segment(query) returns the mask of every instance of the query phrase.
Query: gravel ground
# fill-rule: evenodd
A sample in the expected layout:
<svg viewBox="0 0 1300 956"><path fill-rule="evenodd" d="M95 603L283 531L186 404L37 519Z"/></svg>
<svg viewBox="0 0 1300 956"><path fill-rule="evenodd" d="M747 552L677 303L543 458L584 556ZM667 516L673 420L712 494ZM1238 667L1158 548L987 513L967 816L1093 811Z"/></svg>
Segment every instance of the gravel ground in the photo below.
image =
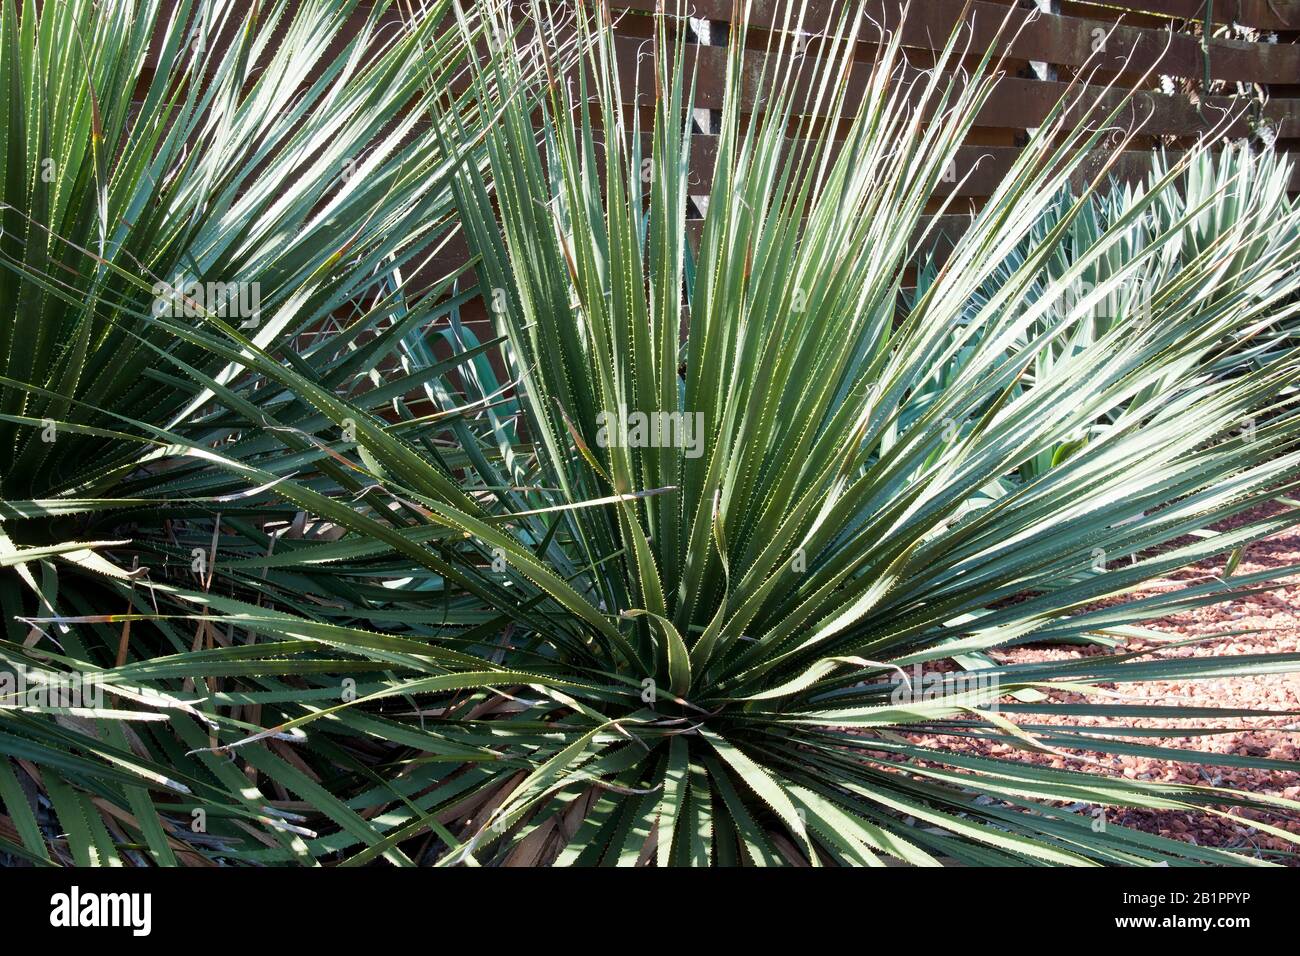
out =
<svg viewBox="0 0 1300 956"><path fill-rule="evenodd" d="M1290 716L1188 721L1188 725L1237 729L1231 732L1193 737L1143 738L1140 743L1265 758L1295 763L1295 770L1280 771L1191 764L1137 757L1100 755L1111 771L1135 779L1220 785L1300 800L1300 717ZM1194 646L1159 651L1161 656L1187 657L1300 652L1300 575L1291 575L1275 590L1149 622L1148 627L1183 638L1245 630L1253 632L1211 640ZM1300 673L1259 677L1104 685L1143 704L1232 707L1300 712ZM1297 852L1298 848L1250 826L1255 817L1300 835L1300 816L1272 814L1261 818L1253 811L1232 808L1233 819L1174 811L1107 811L1111 822L1204 846ZM914 739L926 745L991 754L1087 772L1106 772L1106 767L986 742L948 736L919 736ZM1275 570L1300 563L1300 531L1291 530L1250 546L1235 574ZM1100 647L1024 647L993 654L1003 662L1063 659L1111 651ZM1210 573L1222 574L1223 558L1186 569L1170 579L1157 581L1135 597L1179 588ZM1031 715L1024 719L1043 724L1105 725L1104 719ZM1136 726L1158 728L1176 727L1167 718L1136 721ZM1063 702L1082 702L1080 695L1060 693L1052 697ZM1264 508L1242 519L1260 516L1281 508ZM1154 646L1131 642L1127 651ZM1299 855L1292 857L1293 865L1300 865Z"/></svg>

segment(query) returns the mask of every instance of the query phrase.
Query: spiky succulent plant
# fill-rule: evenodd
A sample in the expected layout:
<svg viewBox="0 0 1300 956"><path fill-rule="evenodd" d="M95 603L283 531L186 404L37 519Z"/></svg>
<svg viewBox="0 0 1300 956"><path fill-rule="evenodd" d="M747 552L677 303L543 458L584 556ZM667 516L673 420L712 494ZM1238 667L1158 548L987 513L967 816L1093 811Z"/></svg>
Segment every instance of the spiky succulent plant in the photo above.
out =
<svg viewBox="0 0 1300 956"><path fill-rule="evenodd" d="M1125 599L1145 582L1296 525L1300 352L1282 335L1233 376L1216 363L1225 345L1286 324L1294 311L1297 209L1282 203L1266 240L1254 215L1221 223L1206 243L1187 241L1223 190L1192 188L1199 148L1081 229L1108 170L1064 201L1062 190L1114 118L1094 102L1085 123L1059 103L943 262L907 293L939 188L998 76L992 53L967 77L955 68L968 51L960 29L926 72L905 62L897 29L878 37L856 8L830 27L814 54L791 50L806 4L795 4L766 49L746 49L740 22L730 47L711 198L695 244L687 217L692 158L690 56L664 17L639 87L654 123L627 106L608 11L577 11L578 70L553 60L561 35L542 17L530 44L475 71L478 100L503 90L500 118L483 131L488 165L461 164L452 180L456 218L472 250L477 283L442 301L394 294L387 366L358 340L309 354L339 357L307 364L209 313L196 323L152 315L145 325L237 369L230 381L199 375L204 417L227 430L219 444L186 420L145 429L164 446L136 478L157 497L204 504L171 538L146 532L107 552L118 565L154 566L198 547L211 564L204 582L111 581L125 615L90 606L37 621L76 630L84 646L57 662L98 678L155 720L140 737L87 742L85 730L23 714L0 747L38 762L62 800L138 801L145 787L166 821L204 809L210 829L180 851L238 863L639 864L1266 864L1263 856L1178 842L1100 819L1090 808L1141 807L1214 814L1250 806L1258 829L1293 840L1277 823L1300 803L1260 793L1114 777L1088 756L1116 752L1170 756L1134 730L1144 717L1181 722L1161 733L1195 738L1201 719L1255 717L1257 712L1140 706L1104 685L1294 671L1297 654L1169 657L1148 620L1268 586L1271 575L1233 573L1141 599ZM982 740L1078 758L1072 770L922 743L923 735ZM1111 653L1016 663L1001 652L1032 642L1101 642ZM1237 152L1220 186L1259 184L1272 161ZM1144 311L1094 324L1092 306L1111 293ZM183 454L203 461L158 486L160 464ZM463 124L434 101L433 134L450 138ZM469 302L485 306L494 335L474 335ZM436 341L416 316L446 315ZM855 61L861 40L877 43L873 63ZM238 383L275 398L252 407Z"/></svg>

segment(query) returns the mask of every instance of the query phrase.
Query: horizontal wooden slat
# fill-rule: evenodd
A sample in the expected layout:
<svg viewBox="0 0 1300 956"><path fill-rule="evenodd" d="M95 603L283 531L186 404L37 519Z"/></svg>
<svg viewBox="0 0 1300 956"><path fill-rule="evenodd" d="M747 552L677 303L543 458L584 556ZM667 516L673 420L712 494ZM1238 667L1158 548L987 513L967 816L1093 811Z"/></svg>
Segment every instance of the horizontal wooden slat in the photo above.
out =
<svg viewBox="0 0 1300 956"><path fill-rule="evenodd" d="M1212 20L1217 23L1238 23L1246 26L1269 30L1300 30L1300 0L1214 0ZM1078 0L1098 8L1097 17L1113 20L1126 13L1142 13L1188 20L1202 20L1205 12L1205 0ZM756 23L780 22L789 0L755 0L753 19ZM723 20L728 19L732 8L731 0L693 0L692 15ZM814 8L824 7L837 11L847 6L844 1L827 0L823 5L816 2L809 5ZM615 5L645 7L645 0L614 0ZM914 0L913 9L918 13L932 4ZM671 9L672 0L666 0L665 7Z"/></svg>
<svg viewBox="0 0 1300 956"><path fill-rule="evenodd" d="M1212 20L1217 23L1234 23L1265 30L1300 30L1300 0L1213 0ZM1197 20L1204 19L1205 0L1076 0L1076 2L1108 8L1103 15L1111 15L1124 12L1113 8L1123 8L1128 11Z"/></svg>
<svg viewBox="0 0 1300 956"><path fill-rule="evenodd" d="M1224 97L1206 97L1200 109L1183 96L1167 96L1158 92L1142 92L1122 112L1116 123L1125 126L1140 121L1144 133L1155 135L1193 135L1210 131L1227 113L1241 113L1246 105L1240 100ZM1003 76L980 115L976 126L1030 128L1040 126L1058 100L1072 88L1068 83ZM696 107L716 109L722 107L725 82L726 49L719 47L694 47L687 50L687 68L697 68ZM653 62L644 54L643 39L622 37L616 44L626 101L650 105L653 101ZM1300 137L1300 99L1280 99L1269 102L1263 109L1264 118L1277 124L1282 137ZM748 110L761 105L763 91L756 87L767 55L760 51L750 51L741 101ZM871 64L855 64L847 81L848 103L856 103L865 92ZM1119 88L1103 95L1103 86L1074 87L1079 102L1089 102L1099 95L1107 108L1118 106L1126 94ZM1246 135L1250 130L1244 118L1240 118L1227 129L1231 135Z"/></svg>
<svg viewBox="0 0 1300 956"><path fill-rule="evenodd" d="M989 196L1012 167L1022 150L1014 146L963 146L958 150L952 170L952 181L941 181L935 193L940 196L952 195L964 198ZM711 185L714 165L716 161L718 136L696 134L692 139L689 180L692 195L704 195ZM1124 182L1135 182L1145 179L1151 168L1153 153L1149 150L1127 150L1116 157L1110 174ZM1086 156L1071 181L1077 188L1094 178L1115 155L1113 151L1097 150ZM1300 192L1300 164L1293 167L1289 189ZM1170 150L1165 155L1173 163L1184 155L1182 151ZM643 145L643 154L649 155L650 142L647 136ZM837 154L839 149L832 147L833 154Z"/></svg>
<svg viewBox="0 0 1300 956"><path fill-rule="evenodd" d="M1198 38L1185 33L1115 24L1114 19L1037 14L1029 10L1015 10L999 50L1013 57L1075 67L1093 65L1105 70L1143 71L1156 63L1159 72L1184 77L1202 77L1208 59ZM940 47L966 13L965 22L973 25L972 49L980 52L994 45L1009 10L1006 5L990 2L967 3L963 0L931 0L914 4L902 27L902 43L917 50ZM1264 83L1300 83L1300 45L1259 43L1212 37L1207 45L1210 76L1215 79ZM804 29L811 32L824 31L852 7L839 0L812 0ZM752 23L761 27L782 26L789 0L769 0L757 3ZM900 23L900 0L873 0L865 5L866 16L891 29ZM731 9L731 0L695 0L695 15L728 19ZM622 7L653 12L656 0L617 0ZM1105 48L1094 56L1093 47L1103 41Z"/></svg>

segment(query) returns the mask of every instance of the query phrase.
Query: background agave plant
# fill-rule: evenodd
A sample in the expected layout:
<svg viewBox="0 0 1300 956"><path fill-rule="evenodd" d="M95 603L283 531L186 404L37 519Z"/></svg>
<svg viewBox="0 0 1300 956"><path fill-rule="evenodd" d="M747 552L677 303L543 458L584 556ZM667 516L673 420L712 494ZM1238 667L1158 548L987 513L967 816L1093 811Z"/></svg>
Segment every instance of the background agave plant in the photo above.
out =
<svg viewBox="0 0 1300 956"><path fill-rule="evenodd" d="M1095 819L1076 805L1295 814L1297 802L1222 788L1129 780L919 745L918 733L953 732L1036 750L1158 752L1127 739L1139 718L1251 717L1253 712L1148 708L1112 696L1099 684L1293 671L1296 654L1188 660L1122 651L1053 663L1001 664L988 652L1026 642L1152 638L1148 619L1267 586L1264 576L1231 574L1159 596L1114 603L1145 581L1296 524L1293 508L1216 533L1209 528L1295 487L1299 352L1279 335L1243 375L1225 376L1214 356L1290 319L1298 244L1285 238L1259 243L1255 216L1224 222L1202 246L1185 242L1189 225L1220 196L1188 189L1201 152L1166 168L1083 230L1107 169L1075 198L1061 192L1111 117L1076 126L1061 103L944 262L904 294L931 200L995 80L991 56L962 84L943 70L968 52L958 31L934 71L910 70L893 33L884 38L864 95L850 103L846 76L866 22L851 10L814 57L750 58L738 34L730 52L714 189L697 249L688 240L691 79L682 42L661 31L646 85L654 126L622 107L607 15L578 11L579 71L552 60L560 32L476 71L473 95L502 109L482 133L489 164L460 164L451 180L456 216L476 257L477 286L417 298L386 275L394 322L371 354L358 342L306 362L212 314L195 323L147 315L146 327L211 359L208 370L171 363L201 391L208 432L183 420L141 422L163 461L196 456L203 464L173 476L136 468L118 496L194 509L179 538L137 533L106 555L147 568L206 544L209 571L202 582L105 578L117 607L81 602L31 620L39 630L68 629L69 652L4 643L9 661L96 676L122 711L6 714L0 749L39 775L80 859L112 860L135 835L157 862L491 864L1267 863L1262 857L1177 842ZM1150 319L1079 331L1087 300L1065 313L1040 291L1046 277L1061 286L1097 275L1096 298L1150 279ZM18 808L10 853L46 856L40 820ZM436 100L431 129L445 155L474 131ZM476 298L490 309L497 338L475 336L462 308ZM24 778L2 763L0 800L18 807ZM1273 161L1237 155L1245 184ZM768 92L755 116L744 116L745 85ZM1296 210L1279 212L1277 237L1294 236ZM1045 714L1081 718L1078 726L1035 727ZM446 316L436 342L415 316ZM843 114L838 132L807 116Z"/></svg>
<svg viewBox="0 0 1300 956"><path fill-rule="evenodd" d="M1176 189L1164 189L1141 217L1124 216L1145 193L1145 186L1115 180L1082 202L1069 186L1047 207L1022 242L970 300L954 337L963 336L970 322L978 322L984 306L1068 214L1070 221L1021 301L1027 308L1047 296L1054 315L1073 324L1038 353L1026 381L1048 374L1054 361L1099 339L1117 323L1154 321L1152 296L1191 260L1220 241L1234 245L1234 257L1224 263L1232 280L1216 288L1216 294L1230 294L1256 276L1266 288L1289 287L1287 277L1276 274L1271 249L1285 250L1297 241L1295 204L1287 192L1290 163L1272 151L1252 152L1245 143L1225 144L1216 154L1200 149L1187 158ZM1233 328L1212 350L1185 358L1217 378L1241 374L1247 367L1257 369L1296 345L1296 303L1283 301L1267 313L1267 320ZM1023 464L1027 476L1049 468L1055 458L1080 446L1095 427L1110 427L1121 408ZM1124 235L1080 271L1068 275L1079 253L1095 245L1110 223L1125 221ZM1112 270L1157 241L1160 251L1149 259L1145 270L1107 286ZM969 345L959 349L956 360L932 379L928 387L941 391L960 369ZM939 272L935 256L922 266L912 300L922 297ZM1168 174L1168 157L1156 153L1149 181L1157 184ZM1133 399L1137 402L1160 401L1166 389L1158 382ZM1037 322L1021 337L1018 348L1056 319Z"/></svg>

